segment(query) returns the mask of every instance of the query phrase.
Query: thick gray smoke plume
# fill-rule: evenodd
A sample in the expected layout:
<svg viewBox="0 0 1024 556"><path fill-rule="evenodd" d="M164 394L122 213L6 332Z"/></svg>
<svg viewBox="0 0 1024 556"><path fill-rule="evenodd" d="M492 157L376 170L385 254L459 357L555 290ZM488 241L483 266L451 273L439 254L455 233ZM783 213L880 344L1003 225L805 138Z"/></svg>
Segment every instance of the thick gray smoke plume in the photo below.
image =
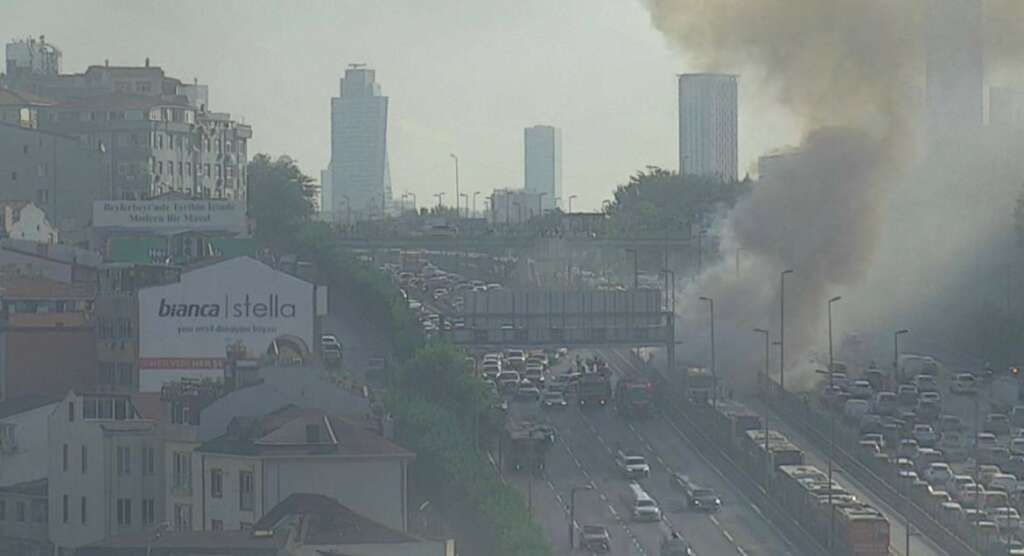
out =
<svg viewBox="0 0 1024 556"><path fill-rule="evenodd" d="M701 337L706 329L706 310L692 301L699 295L715 297L719 343L719 373L732 376L760 368L763 355L751 327L767 327L777 340L779 271L790 267L797 271L787 279L786 341L788 369L809 367L806 354L825 345L823 321L829 296L849 293L872 273L882 285L889 270L875 266L881 234L892 230L890 198L901 189L918 192L918 112L924 81L923 44L925 12L930 2L953 0L647 0L654 25L699 64L695 71L740 72L744 86L758 87L775 95L779 103L800 118L806 132L799 154L789 157L769 179L763 179L722 225L723 255L731 262L706 271L684 294L682 334L691 337L683 356L704 361L706 351ZM1024 3L1017 0L989 0L986 5L985 41L989 63L1016 62L1024 47L1019 31L1024 20ZM936 241L930 230L912 238L885 238L911 253ZM886 292L875 292L874 297L849 295L845 304L884 303ZM732 271L731 254L742 247L746 271L740 279ZM879 311L857 310L860 315L879 318Z"/></svg>

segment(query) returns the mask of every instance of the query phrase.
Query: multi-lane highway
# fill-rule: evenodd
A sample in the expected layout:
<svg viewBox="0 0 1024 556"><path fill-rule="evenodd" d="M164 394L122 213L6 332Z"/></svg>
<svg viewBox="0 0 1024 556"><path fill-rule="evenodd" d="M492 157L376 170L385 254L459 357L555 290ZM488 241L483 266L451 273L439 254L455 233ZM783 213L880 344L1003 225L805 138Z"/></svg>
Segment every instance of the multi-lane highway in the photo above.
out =
<svg viewBox="0 0 1024 556"><path fill-rule="evenodd" d="M729 481L699 457L670 421L657 415L648 420L624 420L611 408L580 410L574 403L564 410L549 410L546 416L558 429L558 440L549 455L544 476L533 479L520 475L507 476L531 498L534 515L546 531L559 553L568 553L568 511L571 488L575 486L593 485L593 490L579 490L576 494L576 521L579 525L596 524L607 526L611 534L614 554L635 555L657 555L663 535L674 530L682 533L700 555L782 555L799 553ZM632 523L624 499L628 483L620 474L613 461L617 445L643 454L651 466L651 478L640 481L663 509L662 523ZM681 493L670 484L670 475L675 472L685 474L696 482L714 488L723 501L723 507L717 515L685 511ZM631 362L615 351L607 350L600 353L608 362L616 378ZM541 411L535 402L513 402L510 411L513 415L536 414Z"/></svg>

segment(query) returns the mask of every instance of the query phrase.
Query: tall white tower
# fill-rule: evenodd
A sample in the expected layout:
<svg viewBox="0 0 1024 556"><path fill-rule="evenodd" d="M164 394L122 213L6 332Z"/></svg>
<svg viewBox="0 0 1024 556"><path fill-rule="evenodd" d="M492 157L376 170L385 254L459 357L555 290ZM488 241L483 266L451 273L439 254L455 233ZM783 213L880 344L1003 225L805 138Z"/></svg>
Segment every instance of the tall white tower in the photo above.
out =
<svg viewBox="0 0 1024 556"><path fill-rule="evenodd" d="M382 95L380 85L375 82L375 71L360 64L351 64L340 81L340 95L331 99L332 124L331 129L330 194L331 209L338 215L351 215L353 219L364 219L381 216L390 204L392 197L387 150L387 131L388 97Z"/></svg>
<svg viewBox="0 0 1024 556"><path fill-rule="evenodd" d="M559 129L551 126L539 125L524 129L525 165L525 190L532 193L543 194L540 203L546 211L555 207L556 199L561 197L562 193L561 142L561 133Z"/></svg>
<svg viewBox="0 0 1024 556"><path fill-rule="evenodd" d="M684 74L679 77L679 170L682 174L712 176L727 180L736 180L738 171L738 95L737 76L722 74Z"/></svg>

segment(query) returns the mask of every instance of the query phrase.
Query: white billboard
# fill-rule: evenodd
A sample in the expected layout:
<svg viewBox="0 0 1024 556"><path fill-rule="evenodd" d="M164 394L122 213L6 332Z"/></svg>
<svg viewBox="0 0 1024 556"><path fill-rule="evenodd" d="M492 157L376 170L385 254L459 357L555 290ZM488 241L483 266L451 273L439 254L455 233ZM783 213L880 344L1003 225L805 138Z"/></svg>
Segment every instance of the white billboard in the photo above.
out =
<svg viewBox="0 0 1024 556"><path fill-rule="evenodd" d="M220 200L146 200L144 201L95 201L93 209L93 226L99 228L171 231L223 231L241 233L246 231L246 213L244 203L240 201Z"/></svg>
<svg viewBox="0 0 1024 556"><path fill-rule="evenodd" d="M181 282L141 289L139 293L139 351L140 391L158 391L165 382L185 378L223 378L229 351L243 358L258 358L275 349L279 351L310 352L314 347L314 323L317 312L315 297L327 298L313 284L272 268L250 257L239 257L183 273Z"/></svg>

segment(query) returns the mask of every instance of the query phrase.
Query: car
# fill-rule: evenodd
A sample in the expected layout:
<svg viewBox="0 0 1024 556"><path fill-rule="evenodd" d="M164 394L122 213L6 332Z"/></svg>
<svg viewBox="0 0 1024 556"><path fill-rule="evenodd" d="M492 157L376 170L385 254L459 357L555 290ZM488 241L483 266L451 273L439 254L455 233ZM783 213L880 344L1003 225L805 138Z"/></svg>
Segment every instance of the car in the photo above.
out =
<svg viewBox="0 0 1024 556"><path fill-rule="evenodd" d="M918 374L914 379L914 384L919 392L934 392L938 391L938 385L934 375L927 374Z"/></svg>
<svg viewBox="0 0 1024 556"><path fill-rule="evenodd" d="M969 490L972 490L976 488L976 484L972 476L966 475L954 475L953 479L950 483L949 488L951 493L959 500L963 497L963 493Z"/></svg>
<svg viewBox="0 0 1024 556"><path fill-rule="evenodd" d="M850 383L848 376L842 372L832 372L831 375L830 380L833 385L841 390L846 391L848 390Z"/></svg>
<svg viewBox="0 0 1024 556"><path fill-rule="evenodd" d="M896 393L887 391L885 392L878 392L875 396L873 404L873 411L880 415L889 416L894 414L898 407L898 399Z"/></svg>
<svg viewBox="0 0 1024 556"><path fill-rule="evenodd" d="M516 398L526 400L538 401L542 396L538 387L528 380L523 380L519 385L516 391Z"/></svg>
<svg viewBox="0 0 1024 556"><path fill-rule="evenodd" d="M983 430L995 434L1009 434L1010 430L1010 422L1007 415L999 413L993 413L986 416L983 426Z"/></svg>
<svg viewBox="0 0 1024 556"><path fill-rule="evenodd" d="M919 447L918 442L912 438L904 438L900 440L900 444L897 451L898 456L904 458L911 458L916 454Z"/></svg>
<svg viewBox="0 0 1024 556"><path fill-rule="evenodd" d="M695 486L685 491L688 507L695 510L710 512L717 512L721 507L721 500L711 488Z"/></svg>
<svg viewBox="0 0 1024 556"><path fill-rule="evenodd" d="M925 391L920 394L919 399L919 406L921 402L930 403L940 404L942 400L941 395L936 391Z"/></svg>
<svg viewBox="0 0 1024 556"><path fill-rule="evenodd" d="M967 373L959 373L953 377L950 387L950 392L954 394L963 394L968 395L977 393L977 380L973 374Z"/></svg>
<svg viewBox="0 0 1024 556"><path fill-rule="evenodd" d="M580 530L580 547L588 551L595 552L608 552L611 550L610 539L610 535L606 527L598 525L583 525Z"/></svg>
<svg viewBox="0 0 1024 556"><path fill-rule="evenodd" d="M1009 443L1009 450L1012 456L1024 456L1024 437L1018 436L1011 439Z"/></svg>
<svg viewBox="0 0 1024 556"><path fill-rule="evenodd" d="M986 487L991 490L999 490L1008 494L1015 493L1017 490L1018 481L1014 475L1006 473L997 473L990 478Z"/></svg>
<svg viewBox="0 0 1024 556"><path fill-rule="evenodd" d="M866 380L853 380L848 387L848 391L853 398L868 399L873 395L873 389L870 382Z"/></svg>
<svg viewBox="0 0 1024 556"><path fill-rule="evenodd" d="M952 415L941 415L937 420L936 426L938 431L942 433L952 431L963 432L964 428L963 421L960 417Z"/></svg>
<svg viewBox="0 0 1024 556"><path fill-rule="evenodd" d="M989 517L1001 531L1018 531L1021 527L1021 519L1019 513L1015 508L1005 506L1003 507L998 507L987 510Z"/></svg>
<svg viewBox="0 0 1024 556"><path fill-rule="evenodd" d="M484 361L480 367L482 376L486 379L495 380L501 373L501 366L499 362L495 361Z"/></svg>
<svg viewBox="0 0 1024 556"><path fill-rule="evenodd" d="M948 463L942 462L930 463L923 473L923 477L930 485L944 487L945 485L953 480L954 474Z"/></svg>
<svg viewBox="0 0 1024 556"><path fill-rule="evenodd" d="M341 344L336 335L332 334L322 334L320 340L322 345L337 345L340 349Z"/></svg>
<svg viewBox="0 0 1024 556"><path fill-rule="evenodd" d="M547 390L541 395L541 407L547 409L562 409L567 407L568 403L562 393L557 391Z"/></svg>
<svg viewBox="0 0 1024 556"><path fill-rule="evenodd" d="M846 401L844 408L844 414L848 420L859 422L862 417L867 414L870 408L870 404L866 400L860 399L850 399Z"/></svg>
<svg viewBox="0 0 1024 556"><path fill-rule="evenodd" d="M918 480L918 476L916 469L912 460L905 457L900 457L895 460L895 466L897 471L897 475L900 479L912 482Z"/></svg>
<svg viewBox="0 0 1024 556"><path fill-rule="evenodd" d="M991 464L983 464L978 466L977 473L978 481L982 486L987 486L992 478L1002 472L999 466Z"/></svg>
<svg viewBox="0 0 1024 556"><path fill-rule="evenodd" d="M988 432L981 432L976 434L976 449L981 450L995 448L997 445L997 440L995 434Z"/></svg>
<svg viewBox="0 0 1024 556"><path fill-rule="evenodd" d="M933 422L940 416L941 410L941 404L933 400L919 399L916 408L916 419L920 422Z"/></svg>
<svg viewBox="0 0 1024 556"><path fill-rule="evenodd" d="M884 450L885 446L885 443L883 435L879 433L867 433L861 435L861 442L872 442L876 444L880 450Z"/></svg>
<svg viewBox="0 0 1024 556"><path fill-rule="evenodd" d="M938 436L931 425L923 424L914 425L911 435L917 442L920 447L931 447L935 445L938 440Z"/></svg>
<svg viewBox="0 0 1024 556"><path fill-rule="evenodd" d="M628 479L645 478L650 476L650 467L643 455L627 451L619 448L616 453L616 464L622 474Z"/></svg>
<svg viewBox="0 0 1024 556"><path fill-rule="evenodd" d="M916 386L905 384L898 387L897 394L900 404L905 406L916 404L919 392Z"/></svg>
<svg viewBox="0 0 1024 556"><path fill-rule="evenodd" d="M1013 426L1018 427L1024 427L1024 405L1016 405L1011 409L1010 416L1011 422Z"/></svg>
<svg viewBox="0 0 1024 556"><path fill-rule="evenodd" d="M505 390L508 390L517 386L521 380L519 373L515 371L503 371L497 375L497 382L500 387Z"/></svg>
<svg viewBox="0 0 1024 556"><path fill-rule="evenodd" d="M957 462L965 460L968 455L968 442L965 434L958 431L947 431L940 434L940 438L937 445L940 450L946 455L949 461Z"/></svg>

